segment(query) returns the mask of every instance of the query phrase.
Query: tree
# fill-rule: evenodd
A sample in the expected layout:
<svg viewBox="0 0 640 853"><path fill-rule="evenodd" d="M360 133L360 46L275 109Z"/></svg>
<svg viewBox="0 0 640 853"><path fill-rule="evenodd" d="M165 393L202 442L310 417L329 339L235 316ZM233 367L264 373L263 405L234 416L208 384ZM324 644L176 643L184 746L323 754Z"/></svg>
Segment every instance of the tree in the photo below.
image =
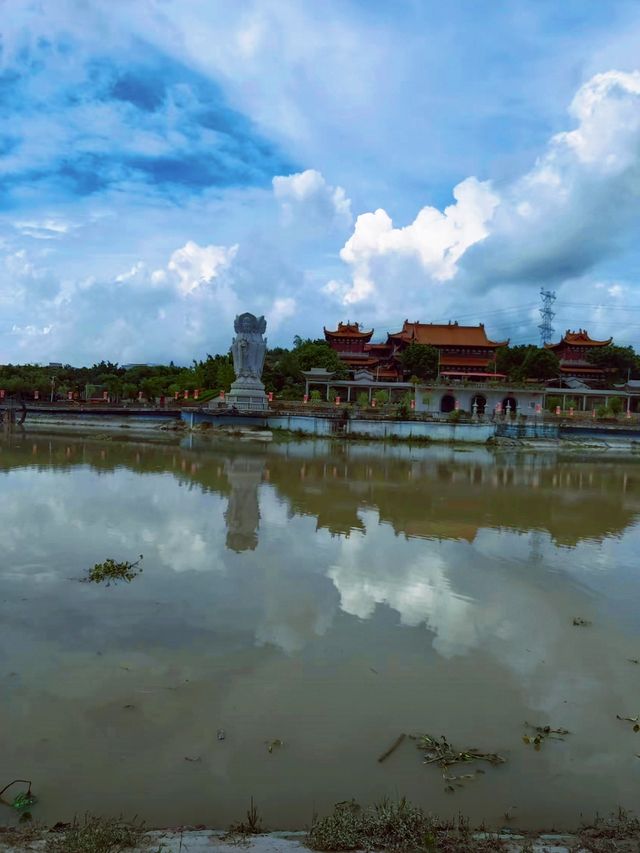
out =
<svg viewBox="0 0 640 853"><path fill-rule="evenodd" d="M435 347L414 343L410 343L400 355L400 361L403 371L416 376L421 379L432 379L436 377L438 373L439 361L439 355L438 351Z"/></svg>
<svg viewBox="0 0 640 853"><path fill-rule="evenodd" d="M640 374L640 360L631 346L624 347L613 345L602 347L594 347L589 350L587 357L590 362L598 367L611 372L613 379L623 381Z"/></svg>
<svg viewBox="0 0 640 853"><path fill-rule="evenodd" d="M521 369L523 379L536 379L545 381L558 376L560 368L560 362L557 356L552 350L535 347L531 347L525 357Z"/></svg>
<svg viewBox="0 0 640 853"><path fill-rule="evenodd" d="M558 375L559 371L559 361L555 353L548 349L544 349L532 344L525 344L512 347L502 347L497 351L496 360L496 371L506 375L512 381L520 382L530 379L547 380Z"/></svg>

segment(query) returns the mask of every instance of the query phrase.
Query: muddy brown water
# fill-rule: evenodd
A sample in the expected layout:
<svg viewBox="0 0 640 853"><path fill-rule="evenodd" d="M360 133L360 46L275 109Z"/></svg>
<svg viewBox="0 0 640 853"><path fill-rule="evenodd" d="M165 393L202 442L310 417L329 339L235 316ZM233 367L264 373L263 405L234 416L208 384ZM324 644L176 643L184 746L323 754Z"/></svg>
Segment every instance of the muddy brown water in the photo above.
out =
<svg viewBox="0 0 640 853"><path fill-rule="evenodd" d="M522 827L569 827L596 813L636 805L640 774L640 734L615 717L638 715L640 708L640 647L640 465L632 460L493 453L486 449L422 448L309 441L262 444L189 438L170 443L19 434L0 440L0 786L14 777L31 778L39 801L33 816L50 823L89 811L142 817L149 825L208 824L223 827L243 817L252 796L269 828L303 828L337 802L354 798L363 803L403 795L439 814L467 813L473 820L505 825L505 811ZM426 765L409 738L382 764L376 760L402 732L444 734L456 745L500 752L508 761L448 794L439 769ZM142 552L144 572L130 584L102 587L78 581L90 566L106 558L133 559ZM565 741L545 742L539 753L523 743L524 721L571 730ZM593 623L583 628L572 625L575 616ZM12 818L4 807L0 823Z"/></svg>

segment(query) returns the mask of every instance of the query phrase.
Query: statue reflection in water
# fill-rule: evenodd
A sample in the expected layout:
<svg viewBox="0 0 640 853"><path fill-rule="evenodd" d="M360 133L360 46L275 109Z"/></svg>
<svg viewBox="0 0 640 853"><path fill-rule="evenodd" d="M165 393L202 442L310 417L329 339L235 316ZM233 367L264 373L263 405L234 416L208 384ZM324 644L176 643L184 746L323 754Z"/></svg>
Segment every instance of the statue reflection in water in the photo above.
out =
<svg viewBox="0 0 640 853"><path fill-rule="evenodd" d="M226 547L237 552L256 549L258 542L258 532L260 516L258 494L258 488L262 481L265 467L265 458L261 456L244 456L227 460L225 467L225 473L231 488L225 518L227 528Z"/></svg>

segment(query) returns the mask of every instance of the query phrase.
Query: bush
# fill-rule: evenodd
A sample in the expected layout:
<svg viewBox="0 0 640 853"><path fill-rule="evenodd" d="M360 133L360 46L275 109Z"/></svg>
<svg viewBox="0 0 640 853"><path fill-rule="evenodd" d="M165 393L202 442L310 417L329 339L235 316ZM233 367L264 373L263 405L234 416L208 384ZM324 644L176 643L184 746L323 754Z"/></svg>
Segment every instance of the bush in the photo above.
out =
<svg viewBox="0 0 640 853"><path fill-rule="evenodd" d="M369 400L367 392L360 392L357 397L357 403L360 408L366 408L369 404Z"/></svg>
<svg viewBox="0 0 640 853"><path fill-rule="evenodd" d="M336 398L337 394L336 390L334 388L330 388L328 391L327 398L330 403L334 403Z"/></svg>
<svg viewBox="0 0 640 853"><path fill-rule="evenodd" d="M326 851L369 850L415 850L435 848L431 821L420 809L409 804L404 799L397 803L385 801L371 808L363 809L354 801L336 805L333 814L319 820L313 826L309 834L308 843L312 849Z"/></svg>
<svg viewBox="0 0 640 853"><path fill-rule="evenodd" d="M456 423L460 421L466 413L462 409L457 409L449 413L449 421Z"/></svg>
<svg viewBox="0 0 640 853"><path fill-rule="evenodd" d="M310 398L311 402L315 403L319 403L321 400L321 395L319 390L315 389L310 392Z"/></svg>
<svg viewBox="0 0 640 853"><path fill-rule="evenodd" d="M622 411L623 407L623 403L621 399L616 397L614 397L609 400L608 406L610 413L614 416L619 415Z"/></svg>
<svg viewBox="0 0 640 853"><path fill-rule="evenodd" d="M378 406L383 406L387 404L389 400L389 393L385 390L378 390L374 395L374 397Z"/></svg>
<svg viewBox="0 0 640 853"><path fill-rule="evenodd" d="M549 396L546 401L546 407L549 412L554 412L557 407L562 405L562 401L561 397L557 396Z"/></svg>

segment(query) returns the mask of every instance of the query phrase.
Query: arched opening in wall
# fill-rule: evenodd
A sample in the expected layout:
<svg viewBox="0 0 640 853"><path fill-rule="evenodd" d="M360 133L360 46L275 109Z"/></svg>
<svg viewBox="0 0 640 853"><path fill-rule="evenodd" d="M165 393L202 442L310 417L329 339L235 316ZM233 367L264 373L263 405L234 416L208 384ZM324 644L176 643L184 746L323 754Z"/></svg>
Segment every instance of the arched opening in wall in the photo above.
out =
<svg viewBox="0 0 640 853"><path fill-rule="evenodd" d="M631 397L629 404L629 409L632 413L636 413L640 412L640 397Z"/></svg>
<svg viewBox="0 0 640 853"><path fill-rule="evenodd" d="M487 402L485 397L481 394L477 394L472 398L471 408L472 414L474 410L474 406L477 406L476 413L479 415L484 415Z"/></svg>
<svg viewBox="0 0 640 853"><path fill-rule="evenodd" d="M442 396L440 403L440 412L445 413L449 413L455 410L455 397L450 394L446 394Z"/></svg>
<svg viewBox="0 0 640 853"><path fill-rule="evenodd" d="M509 397L505 397L502 403L502 410L504 414L509 414L513 415L516 414L517 408L517 403L516 398L512 396L507 396Z"/></svg>

